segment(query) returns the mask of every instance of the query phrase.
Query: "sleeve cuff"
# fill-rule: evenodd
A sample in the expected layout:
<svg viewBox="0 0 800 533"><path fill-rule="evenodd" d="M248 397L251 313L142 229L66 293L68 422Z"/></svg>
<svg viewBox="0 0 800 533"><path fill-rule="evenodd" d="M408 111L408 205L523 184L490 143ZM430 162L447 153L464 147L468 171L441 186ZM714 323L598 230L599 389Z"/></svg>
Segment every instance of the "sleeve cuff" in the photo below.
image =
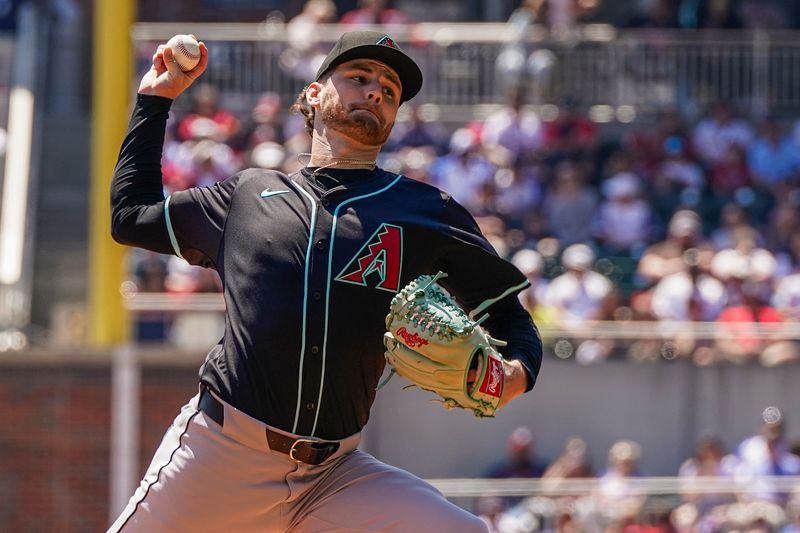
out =
<svg viewBox="0 0 800 533"><path fill-rule="evenodd" d="M173 102L172 99L160 96L137 93L137 98L136 103L138 107L156 112L163 111L169 111Z"/></svg>
<svg viewBox="0 0 800 533"><path fill-rule="evenodd" d="M516 360L520 362L525 370L527 376L527 380L525 392L531 391L536 381L536 374L527 362L525 357L517 356L509 356L508 359L511 360Z"/></svg>

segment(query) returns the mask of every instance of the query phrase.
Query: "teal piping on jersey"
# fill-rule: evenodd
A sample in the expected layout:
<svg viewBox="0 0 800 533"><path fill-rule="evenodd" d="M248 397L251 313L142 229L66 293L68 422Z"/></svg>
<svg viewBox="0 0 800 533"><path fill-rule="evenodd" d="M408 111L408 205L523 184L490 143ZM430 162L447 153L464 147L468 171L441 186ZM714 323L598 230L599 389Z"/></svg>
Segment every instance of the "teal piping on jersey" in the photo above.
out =
<svg viewBox="0 0 800 533"><path fill-rule="evenodd" d="M310 259L312 251L313 237L317 214L317 201L312 196L299 185L290 180L290 183L305 196L307 197L310 203L312 211L311 220L309 226L309 235L305 261L304 278L303 305L302 330L302 336L298 377L298 390L295 419L293 424L292 433L296 433L299 419L303 381L304 356L306 347L307 317L308 295L308 289L310 266Z"/></svg>
<svg viewBox="0 0 800 533"><path fill-rule="evenodd" d="M287 190L273 191L268 190L270 189L265 189L260 195L262 198L266 198L278 195L282 195L291 192Z"/></svg>
<svg viewBox="0 0 800 533"><path fill-rule="evenodd" d="M338 205L334 211L330 242L326 283L325 308L325 319L322 358L322 369L317 406L314 422L312 427L311 436L315 433L319 413L321 410L321 401L323 392L326 362L328 333L329 320L330 294L332 270L332 262L338 216L339 210L352 202L380 194L394 186L403 176L399 175L393 181L381 189L365 195L354 197L345 201Z"/></svg>
<svg viewBox="0 0 800 533"><path fill-rule="evenodd" d="M171 194L165 199L164 206L165 220L168 232L170 242L175 253L178 258L184 259L180 251L174 231L172 226L171 221L169 210L169 205L171 198Z"/></svg>
<svg viewBox="0 0 800 533"><path fill-rule="evenodd" d="M521 290L526 287L531 283L526 279L525 281L504 291L502 294L494 298L488 299L483 302L471 312L469 314L470 318L475 319L476 316L483 311L488 307L494 303L504 298L510 294L517 291Z"/></svg>

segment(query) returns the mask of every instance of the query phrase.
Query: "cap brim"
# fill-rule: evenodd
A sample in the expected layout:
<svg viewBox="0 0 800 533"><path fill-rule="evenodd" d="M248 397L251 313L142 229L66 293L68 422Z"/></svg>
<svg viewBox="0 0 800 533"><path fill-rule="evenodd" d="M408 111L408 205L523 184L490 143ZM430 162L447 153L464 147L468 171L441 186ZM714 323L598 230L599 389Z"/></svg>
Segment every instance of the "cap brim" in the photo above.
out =
<svg viewBox="0 0 800 533"><path fill-rule="evenodd" d="M318 75L317 79L337 66L350 60L366 58L383 62L396 72L402 84L402 92L401 103L410 100L420 91L422 84L422 72L414 61L402 51L383 45L370 44L354 47L342 53Z"/></svg>

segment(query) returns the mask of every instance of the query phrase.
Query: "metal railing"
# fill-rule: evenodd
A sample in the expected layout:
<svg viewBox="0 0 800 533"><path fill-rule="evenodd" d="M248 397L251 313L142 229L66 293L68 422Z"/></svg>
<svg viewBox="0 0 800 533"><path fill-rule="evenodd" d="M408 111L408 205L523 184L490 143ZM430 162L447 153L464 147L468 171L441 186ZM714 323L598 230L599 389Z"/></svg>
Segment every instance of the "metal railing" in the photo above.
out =
<svg viewBox="0 0 800 533"><path fill-rule="evenodd" d="M507 24L424 24L391 28L392 35L420 64L425 74L425 85L415 102L437 104L440 115L461 118L485 114L495 105L505 102L509 86L519 82L526 88L530 105L549 106L562 104L567 97L590 110L597 121L632 121L637 115L672 106L680 106L696 111L717 100L728 100L755 116L768 112L800 113L800 32L652 30L620 30L604 25L586 25L565 36L552 36L540 27L530 27L519 40ZM220 87L230 105L247 109L262 92L271 91L291 100L310 78L316 64L343 30L338 25L320 26L314 34L315 45L292 46L284 24L147 24L135 25L132 34L142 70L146 66L158 42L163 42L176 33L193 31L210 45L211 63L204 80Z"/></svg>
<svg viewBox="0 0 800 533"><path fill-rule="evenodd" d="M703 477L687 478L671 477L595 479L432 479L428 480L448 498L491 521L494 531L501 533L522 533L560 530L559 524L569 524L571 530L600 533L610 527L659 525L664 527L668 524L677 531L724 531L759 526L758 531L778 531L787 526L798 523L797 493L800 488L800 476L764 476L738 479L734 477Z"/></svg>
<svg viewBox="0 0 800 533"><path fill-rule="evenodd" d="M593 320L567 326L556 323L547 323L539 325L540 332L545 339L555 342L559 339L579 340L584 339L602 339L626 341L631 340L669 340L678 337L690 337L696 340L714 340L723 337L728 338L738 336L767 341L800 339L800 323L793 321L778 323L735 323L735 328L729 328L730 324L722 322L678 321L615 321ZM225 303L222 293L167 293L130 291L124 295L124 306L135 315L154 312L172 314L191 312L221 313L225 311Z"/></svg>
<svg viewBox="0 0 800 533"><path fill-rule="evenodd" d="M555 478L549 479L527 478L493 479L473 478L438 478L427 480L449 498L492 496L577 496L593 494L602 488L603 480L595 478ZM745 495L751 493L756 485L769 486L772 491L781 494L790 494L800 489L800 476L748 476L739 478L733 477L697 477L691 478L669 477L633 477L624 479L626 494L647 496L652 495L689 495L720 494Z"/></svg>

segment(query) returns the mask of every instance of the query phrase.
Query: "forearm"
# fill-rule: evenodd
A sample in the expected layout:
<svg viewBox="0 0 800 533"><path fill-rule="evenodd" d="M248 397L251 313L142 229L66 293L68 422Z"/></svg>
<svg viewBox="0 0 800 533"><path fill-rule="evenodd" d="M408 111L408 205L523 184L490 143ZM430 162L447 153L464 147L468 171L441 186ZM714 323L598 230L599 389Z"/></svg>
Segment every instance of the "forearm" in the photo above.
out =
<svg viewBox="0 0 800 533"><path fill-rule="evenodd" d="M162 97L139 95L120 152L111 182L111 230L113 238L121 243L142 246L164 253L170 253L171 247L165 229L163 207L164 200L161 167L161 161L167 118L172 101Z"/></svg>
<svg viewBox="0 0 800 533"><path fill-rule="evenodd" d="M515 296L511 295L503 300L492 305L489 309L490 316L483 324L492 337L505 341L507 345L500 350L508 364L504 365L506 373L506 395L510 398L532 389L540 371L543 351L541 337L529 314L521 305Z"/></svg>

